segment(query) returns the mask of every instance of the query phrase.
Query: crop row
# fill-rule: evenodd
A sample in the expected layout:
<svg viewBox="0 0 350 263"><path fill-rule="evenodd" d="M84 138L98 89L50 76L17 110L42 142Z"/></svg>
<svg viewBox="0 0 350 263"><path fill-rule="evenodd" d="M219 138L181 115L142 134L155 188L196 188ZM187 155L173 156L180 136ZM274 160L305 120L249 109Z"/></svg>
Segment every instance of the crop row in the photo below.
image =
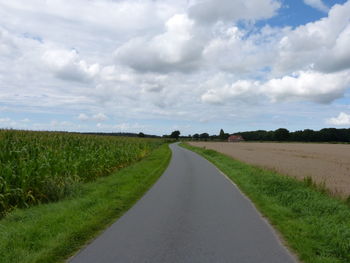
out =
<svg viewBox="0 0 350 263"><path fill-rule="evenodd" d="M109 174L114 170L125 166L142 158L163 142L153 139L127 138L107 136L99 136L65 133L0 130L0 216L16 207L25 207L39 203L58 200L73 191L77 183L94 180L95 178Z"/></svg>

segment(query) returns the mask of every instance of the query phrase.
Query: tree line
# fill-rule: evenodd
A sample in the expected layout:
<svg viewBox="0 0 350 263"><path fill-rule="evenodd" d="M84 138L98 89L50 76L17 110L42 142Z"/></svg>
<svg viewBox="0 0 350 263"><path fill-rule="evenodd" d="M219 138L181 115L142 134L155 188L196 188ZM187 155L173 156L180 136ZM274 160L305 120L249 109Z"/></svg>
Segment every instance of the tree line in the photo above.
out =
<svg viewBox="0 0 350 263"><path fill-rule="evenodd" d="M273 131L260 130L231 133L226 133L222 128L218 134L211 135L208 133L196 133L192 135L182 136L179 130L174 131L170 134L161 136L164 138L189 140L200 141L226 141L230 135L241 135L245 141L280 141L303 142L350 142L350 128L336 129L338 128L326 128L316 131L309 129L299 130L292 132L285 128L280 128ZM84 133L86 134L115 136L138 137L159 138L160 136L145 134L141 132L137 133Z"/></svg>
<svg viewBox="0 0 350 263"><path fill-rule="evenodd" d="M200 141L226 141L230 135L241 135L245 141L279 141L302 142L350 142L350 129L325 128L318 131L315 131L311 129L299 130L292 132L284 128L280 128L273 131L259 130L253 131L237 132L232 134L224 132L222 128L218 135L210 135L207 133L197 133L192 135L184 136L180 136L180 131L175 131L168 135L164 135L163 137L178 139Z"/></svg>
<svg viewBox="0 0 350 263"><path fill-rule="evenodd" d="M251 131L235 133L241 135L247 141L284 141L307 142L350 142L350 129L325 128L318 131L310 130L312 129L299 130L291 132L284 128L280 128L274 131L267 131L263 130Z"/></svg>

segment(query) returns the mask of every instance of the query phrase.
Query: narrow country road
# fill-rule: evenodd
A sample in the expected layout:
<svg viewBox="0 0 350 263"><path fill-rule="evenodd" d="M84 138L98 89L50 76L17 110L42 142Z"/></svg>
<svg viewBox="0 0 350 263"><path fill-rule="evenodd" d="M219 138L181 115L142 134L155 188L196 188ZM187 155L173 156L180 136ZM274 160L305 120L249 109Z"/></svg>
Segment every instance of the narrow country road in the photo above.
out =
<svg viewBox="0 0 350 263"><path fill-rule="evenodd" d="M283 263L296 262L294 258L282 245L272 229L258 213L250 201L245 198L235 186L218 171L216 167L200 156L173 143L171 147L173 154L169 167L158 181L141 200L100 236L69 261L73 263L115 263L141 262L170 263L174 262L203 263L227 262L246 263Z"/></svg>

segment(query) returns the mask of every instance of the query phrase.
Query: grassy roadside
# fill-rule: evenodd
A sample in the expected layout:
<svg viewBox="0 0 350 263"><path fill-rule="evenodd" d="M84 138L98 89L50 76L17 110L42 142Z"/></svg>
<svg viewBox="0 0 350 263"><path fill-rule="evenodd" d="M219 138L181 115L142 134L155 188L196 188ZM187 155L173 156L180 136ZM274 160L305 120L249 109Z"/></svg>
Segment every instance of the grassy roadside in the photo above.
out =
<svg viewBox="0 0 350 263"><path fill-rule="evenodd" d="M350 262L350 208L344 202L331 197L324 192L319 191L308 182L301 182L289 177L278 174L274 172L255 167L235 160L225 155L215 151L191 146L187 144L181 144L181 146L198 153L207 159L215 165L233 181L237 184L242 191L252 200L263 215L267 217L272 224L277 228L289 245L298 255L301 260L306 263L341 263Z"/></svg>
<svg viewBox="0 0 350 263"><path fill-rule="evenodd" d="M100 178L93 182L81 185L75 195L68 199L54 203L46 204L26 209L15 211L0 221L0 262L7 262L61 262L71 255L124 213L141 197L160 176L166 168L171 156L171 152L168 145L164 144L141 161L123 169L107 177Z"/></svg>

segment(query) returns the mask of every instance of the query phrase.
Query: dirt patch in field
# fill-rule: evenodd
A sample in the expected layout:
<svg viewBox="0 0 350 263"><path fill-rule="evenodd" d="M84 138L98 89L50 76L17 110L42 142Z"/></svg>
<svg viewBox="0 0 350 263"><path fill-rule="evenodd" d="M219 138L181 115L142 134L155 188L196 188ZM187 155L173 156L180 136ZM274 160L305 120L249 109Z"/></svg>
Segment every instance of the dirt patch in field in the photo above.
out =
<svg viewBox="0 0 350 263"><path fill-rule="evenodd" d="M233 157L246 163L255 165L282 173L300 179L311 176L316 183L325 183L326 187L331 190L334 194L346 197L350 195L350 145L342 144L316 144L294 143L250 143L245 142L237 143L229 143L225 142L221 143L213 142L190 142L191 145L215 150Z"/></svg>

